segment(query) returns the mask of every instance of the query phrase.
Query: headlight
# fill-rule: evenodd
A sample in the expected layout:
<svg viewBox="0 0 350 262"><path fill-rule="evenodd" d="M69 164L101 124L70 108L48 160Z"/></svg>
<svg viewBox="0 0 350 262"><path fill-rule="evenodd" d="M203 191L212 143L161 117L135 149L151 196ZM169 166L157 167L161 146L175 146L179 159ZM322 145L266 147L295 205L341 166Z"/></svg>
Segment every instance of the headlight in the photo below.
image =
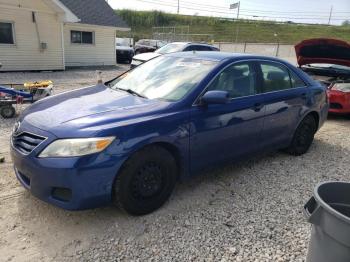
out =
<svg viewBox="0 0 350 262"><path fill-rule="evenodd" d="M100 152L107 148L115 139L115 137L103 137L101 138L87 138L65 139L57 140L50 144L43 150L39 156L40 158L53 157L73 157L87 155Z"/></svg>

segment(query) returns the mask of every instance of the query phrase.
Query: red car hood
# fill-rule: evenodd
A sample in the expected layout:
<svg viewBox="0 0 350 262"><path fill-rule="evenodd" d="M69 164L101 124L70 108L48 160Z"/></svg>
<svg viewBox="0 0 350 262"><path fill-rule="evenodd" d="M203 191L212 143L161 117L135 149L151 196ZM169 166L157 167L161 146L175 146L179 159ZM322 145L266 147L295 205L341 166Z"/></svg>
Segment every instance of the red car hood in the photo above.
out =
<svg viewBox="0 0 350 262"><path fill-rule="evenodd" d="M350 67L350 44L344 41L333 39L320 38L318 39L313 39L305 40L296 45L295 44L295 48L297 59L299 66L316 63L333 64L341 65Z"/></svg>

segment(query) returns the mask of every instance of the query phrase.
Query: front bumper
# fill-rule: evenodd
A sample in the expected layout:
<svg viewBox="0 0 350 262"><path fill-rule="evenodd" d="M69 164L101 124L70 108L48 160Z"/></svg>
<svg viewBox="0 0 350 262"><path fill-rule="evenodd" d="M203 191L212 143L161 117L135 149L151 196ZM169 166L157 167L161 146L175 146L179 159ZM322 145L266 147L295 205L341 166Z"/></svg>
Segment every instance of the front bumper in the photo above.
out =
<svg viewBox="0 0 350 262"><path fill-rule="evenodd" d="M113 148L117 145L112 145L101 153L83 157L61 158L38 158L37 155L53 139L51 135L48 140L28 155L24 155L11 145L11 155L14 165L16 176L20 183L36 197L46 202L68 210L77 210L86 209L104 206L111 203L113 183L118 172L124 160L123 157L112 154Z"/></svg>
<svg viewBox="0 0 350 262"><path fill-rule="evenodd" d="M333 92L329 92L330 109L329 110L330 113L341 114L350 114L350 93L336 92L338 91L331 91Z"/></svg>
<svg viewBox="0 0 350 262"><path fill-rule="evenodd" d="M117 51L117 60L122 61L131 61L133 56L134 56L134 53L127 51Z"/></svg>

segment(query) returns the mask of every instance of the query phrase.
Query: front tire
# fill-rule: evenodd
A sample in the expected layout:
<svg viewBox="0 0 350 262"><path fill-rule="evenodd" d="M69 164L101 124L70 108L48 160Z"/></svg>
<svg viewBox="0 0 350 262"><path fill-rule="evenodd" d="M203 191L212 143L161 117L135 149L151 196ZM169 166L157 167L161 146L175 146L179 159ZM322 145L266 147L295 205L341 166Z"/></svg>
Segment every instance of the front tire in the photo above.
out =
<svg viewBox="0 0 350 262"><path fill-rule="evenodd" d="M314 117L310 115L307 115L302 121L299 125L295 132L291 145L287 148L287 152L292 155L299 156L305 154L309 149L314 139L314 136L317 130L317 126L316 121Z"/></svg>
<svg viewBox="0 0 350 262"><path fill-rule="evenodd" d="M153 212L162 206L169 198L175 186L176 182L178 169L174 158L168 150L158 146L149 146L137 152L125 163L117 177L117 179L114 184L114 203L120 208L132 215L144 215Z"/></svg>
<svg viewBox="0 0 350 262"><path fill-rule="evenodd" d="M0 114L3 118L7 119L12 118L15 116L16 112L15 108L12 106L2 106L4 107L0 107Z"/></svg>

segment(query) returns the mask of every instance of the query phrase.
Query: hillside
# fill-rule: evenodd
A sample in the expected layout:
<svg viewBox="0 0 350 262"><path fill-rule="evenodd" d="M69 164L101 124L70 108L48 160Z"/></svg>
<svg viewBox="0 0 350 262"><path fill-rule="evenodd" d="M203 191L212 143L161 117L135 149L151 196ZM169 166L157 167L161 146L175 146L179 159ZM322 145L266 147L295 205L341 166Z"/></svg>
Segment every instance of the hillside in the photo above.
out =
<svg viewBox="0 0 350 262"><path fill-rule="evenodd" d="M156 11L143 11L121 10L116 10L117 14L121 16L132 28L132 33L124 33L124 36L129 36L130 34L137 39L144 38L152 38L152 27L169 26L189 26L189 30L190 34L208 34L193 36L188 40L199 41L232 42L236 39L237 24L239 29L238 42L258 42L271 43L276 42L294 44L304 39L324 37L341 39L346 41L350 41L350 26L307 25L305 24L283 23L279 23L271 21L241 20L237 22L230 20L221 18L197 16L192 16L172 14ZM182 33L188 32L186 28ZM178 30L177 34L181 33L181 30Z"/></svg>

